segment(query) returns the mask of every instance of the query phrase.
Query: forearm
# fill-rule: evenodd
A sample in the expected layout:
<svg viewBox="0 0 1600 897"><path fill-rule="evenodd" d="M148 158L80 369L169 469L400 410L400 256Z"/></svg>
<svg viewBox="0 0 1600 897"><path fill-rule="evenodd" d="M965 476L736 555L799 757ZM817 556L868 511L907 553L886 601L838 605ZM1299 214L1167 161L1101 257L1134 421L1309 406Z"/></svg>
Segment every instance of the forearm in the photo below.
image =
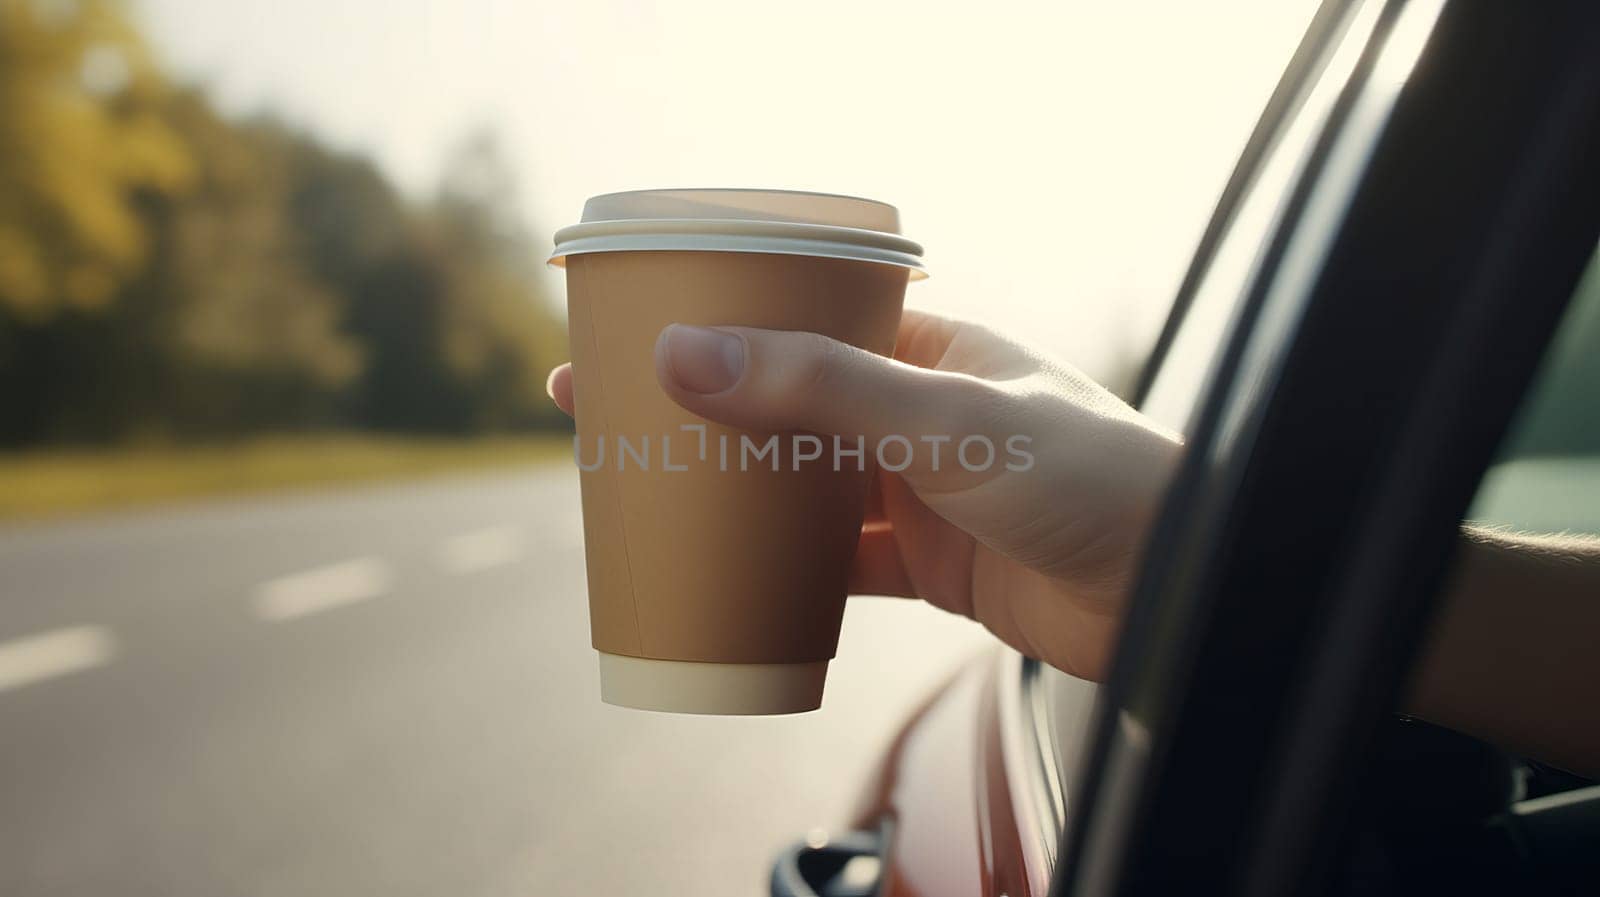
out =
<svg viewBox="0 0 1600 897"><path fill-rule="evenodd" d="M1503 746L1512 751L1584 774L1600 774L1600 539L1562 536L1546 537L1514 535L1470 528L1465 531L1455 569L1411 688L1408 709L1420 717Z"/></svg>

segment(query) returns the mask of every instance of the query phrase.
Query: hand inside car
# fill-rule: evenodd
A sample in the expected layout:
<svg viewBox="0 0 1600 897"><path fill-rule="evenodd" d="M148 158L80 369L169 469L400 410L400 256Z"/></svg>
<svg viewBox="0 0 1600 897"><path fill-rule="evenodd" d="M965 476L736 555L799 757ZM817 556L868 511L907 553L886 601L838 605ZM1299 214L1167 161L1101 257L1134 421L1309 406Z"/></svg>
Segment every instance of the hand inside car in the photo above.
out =
<svg viewBox="0 0 1600 897"><path fill-rule="evenodd" d="M911 465L896 474L880 469L852 571L852 592L917 598L975 619L1018 650L1080 677L1100 680L1107 670L1123 605L1144 533L1181 451L1181 443L1083 374L980 325L908 310L902 320L893 360L815 334L734 327L702 328L675 324L663 330L656 347L657 377L675 402L701 417L742 429L809 432L865 440L869 453L886 439L885 456L893 465L908 457ZM565 364L550 374L549 391L562 410L572 413L571 368ZM981 439L967 445L972 465L961 463L961 442L979 435L1008 463L978 464L986 450Z"/></svg>
<svg viewBox="0 0 1600 897"><path fill-rule="evenodd" d="M894 358L884 358L815 334L728 327L668 326L656 343L657 380L675 402L701 417L743 429L864 437L868 447L899 437L914 448L909 466L895 474L881 468L850 578L852 592L919 598L977 620L1018 651L1096 682L1105 678L1143 538L1182 452L1182 443L1081 373L982 326L908 309L901 322ZM1407 711L1570 769L1600 773L1600 716L1574 717L1572 708L1595 707L1600 672L1590 635L1600 623L1600 540L1488 532L1469 527L1462 540L1442 615L1414 673ZM1032 464L963 465L956 455L960 442L975 435L997 447L1024 445ZM572 371L564 364L549 375L548 390L561 409L572 413Z"/></svg>

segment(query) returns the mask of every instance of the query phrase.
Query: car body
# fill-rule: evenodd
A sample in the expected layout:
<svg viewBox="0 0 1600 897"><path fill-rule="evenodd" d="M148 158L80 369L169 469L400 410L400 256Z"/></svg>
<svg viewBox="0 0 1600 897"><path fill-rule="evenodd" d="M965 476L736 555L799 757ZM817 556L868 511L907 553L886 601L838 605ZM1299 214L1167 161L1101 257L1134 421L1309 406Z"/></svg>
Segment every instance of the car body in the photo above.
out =
<svg viewBox="0 0 1600 897"><path fill-rule="evenodd" d="M1104 687L1081 682L1003 649L963 669L909 720L865 791L850 835L789 850L774 868L773 894L911 897L1213 893L1582 892L1600 848L1600 792L1456 734L1395 716L1396 702L1424 636L1463 516L1502 444L1600 235L1600 12L1591 3L1483 4L1454 0L1329 0L1316 15L1223 193L1135 396L1140 409L1183 432L1190 447L1146 551L1115 666ZM1541 775L1556 809L1524 800ZM876 868L873 876L845 874L853 864Z"/></svg>

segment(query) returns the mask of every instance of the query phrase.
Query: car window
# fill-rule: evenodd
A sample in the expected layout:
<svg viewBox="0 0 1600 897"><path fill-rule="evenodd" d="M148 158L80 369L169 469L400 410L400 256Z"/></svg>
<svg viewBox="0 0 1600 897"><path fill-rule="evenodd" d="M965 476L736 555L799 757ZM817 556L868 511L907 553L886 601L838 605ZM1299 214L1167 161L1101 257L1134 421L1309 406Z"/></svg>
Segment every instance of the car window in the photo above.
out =
<svg viewBox="0 0 1600 897"><path fill-rule="evenodd" d="M1528 536L1557 535L1574 539L1600 536L1600 252L1598 248L1583 274L1496 457L1485 474L1462 524ZM1542 763L1525 760L1520 786L1523 797L1536 798L1589 785L1591 781Z"/></svg>
<svg viewBox="0 0 1600 897"><path fill-rule="evenodd" d="M1316 138L1328 120L1339 93L1354 68L1363 42L1351 37L1371 24L1365 21L1363 28L1354 26L1318 74L1314 72L1257 171L1186 309L1140 406L1140 410L1174 431L1188 433L1201 396L1219 359L1229 328L1249 287L1260 255L1280 216L1293 183L1309 160ZM1041 667L1039 678L1054 764L1052 779L1058 793L1071 780L1091 733L1088 721L1095 694L1095 686L1049 667ZM1278 72L1263 72L1263 79L1271 80ZM1288 60L1292 47L1284 47L1283 59Z"/></svg>
<svg viewBox="0 0 1600 897"><path fill-rule="evenodd" d="M1585 272L1498 458L1485 477L1466 518L1473 523L1533 533L1600 534L1600 255L1598 251Z"/></svg>
<svg viewBox="0 0 1600 897"><path fill-rule="evenodd" d="M1315 138L1326 124L1340 92L1355 66L1364 42L1346 38L1311 84L1297 113L1292 116L1260 168L1253 185L1244 198L1227 233L1217 249L1169 347L1140 406L1141 411L1174 431L1189 434L1200 399L1219 358L1229 327L1239 309L1267 241L1288 202L1291 186L1309 161Z"/></svg>

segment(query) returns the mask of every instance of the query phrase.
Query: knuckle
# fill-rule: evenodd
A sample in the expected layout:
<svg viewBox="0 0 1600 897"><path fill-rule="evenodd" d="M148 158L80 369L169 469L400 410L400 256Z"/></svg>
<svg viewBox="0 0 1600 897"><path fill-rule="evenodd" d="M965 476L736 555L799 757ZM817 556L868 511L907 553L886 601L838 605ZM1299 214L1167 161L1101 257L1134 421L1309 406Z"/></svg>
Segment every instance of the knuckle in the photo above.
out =
<svg viewBox="0 0 1600 897"><path fill-rule="evenodd" d="M841 344L817 334L796 331L762 334L759 343L757 376L750 381L746 400L759 408L758 415L763 426L779 429L801 427L843 387L840 370L847 362L842 357Z"/></svg>
<svg viewBox="0 0 1600 897"><path fill-rule="evenodd" d="M997 417L1001 415L1006 398L1002 392L986 381L963 377L950 381L928 398L931 408L930 419L936 423L942 435L959 438L969 435L989 433L992 429Z"/></svg>
<svg viewBox="0 0 1600 897"><path fill-rule="evenodd" d="M793 357L795 362L790 376L792 392L802 396L824 393L839 387L842 381L847 381L850 356L846 346L832 339L813 333L801 333L794 337L797 343Z"/></svg>

